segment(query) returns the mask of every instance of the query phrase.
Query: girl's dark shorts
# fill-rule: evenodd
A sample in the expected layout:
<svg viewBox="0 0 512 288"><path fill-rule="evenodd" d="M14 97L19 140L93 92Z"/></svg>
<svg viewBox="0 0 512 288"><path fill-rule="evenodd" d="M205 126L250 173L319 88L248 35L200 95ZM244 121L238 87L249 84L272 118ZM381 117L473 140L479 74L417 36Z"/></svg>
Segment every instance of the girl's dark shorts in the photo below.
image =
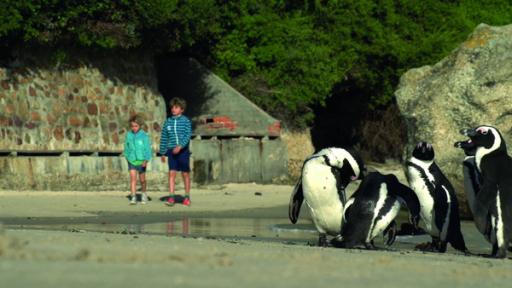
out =
<svg viewBox="0 0 512 288"><path fill-rule="evenodd" d="M173 154L171 149L167 150L168 164L169 170L173 170L183 172L189 172L190 170L190 157L191 153L188 147L184 147L178 154Z"/></svg>
<svg viewBox="0 0 512 288"><path fill-rule="evenodd" d="M131 170L135 170L139 172L140 173L145 173L146 171L146 167L144 167L141 165L138 166L134 165L128 161L128 169Z"/></svg>

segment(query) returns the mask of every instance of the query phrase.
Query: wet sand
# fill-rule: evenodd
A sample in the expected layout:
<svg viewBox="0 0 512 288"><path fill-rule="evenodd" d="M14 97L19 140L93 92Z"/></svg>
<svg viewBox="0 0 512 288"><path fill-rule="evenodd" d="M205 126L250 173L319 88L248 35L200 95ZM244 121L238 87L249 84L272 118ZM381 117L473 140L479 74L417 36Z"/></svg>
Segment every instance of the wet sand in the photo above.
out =
<svg viewBox="0 0 512 288"><path fill-rule="evenodd" d="M446 254L424 253L411 250L416 243L429 237L402 237L388 250L370 251L357 249L351 250L313 247L307 244L316 242L317 235L310 231L312 226L307 213L303 213L296 233L289 229L295 227L287 221L287 206L292 186L244 184L233 184L192 190L192 207L177 205L170 209L157 199L166 195L159 192L150 193L154 200L145 205L130 206L123 191L90 192L52 191L0 191L0 222L4 222L0 234L0 278L4 287L94 287L98 285L110 287L133 287L139 285L193 287L231 287L235 285L245 287L298 287L339 286L366 287L373 284L382 287L395 287L399 285L418 287L450 286L455 287L480 287L507 286L512 280L512 259L498 260L474 256L464 256L450 248ZM463 231L469 249L476 252L489 252L490 247L470 222L463 224Z"/></svg>

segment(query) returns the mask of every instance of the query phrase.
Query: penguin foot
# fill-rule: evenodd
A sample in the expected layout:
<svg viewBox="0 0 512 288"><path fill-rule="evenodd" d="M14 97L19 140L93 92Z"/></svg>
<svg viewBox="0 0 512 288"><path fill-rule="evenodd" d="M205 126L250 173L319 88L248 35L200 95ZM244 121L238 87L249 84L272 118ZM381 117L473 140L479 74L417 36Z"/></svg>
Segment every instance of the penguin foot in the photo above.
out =
<svg viewBox="0 0 512 288"><path fill-rule="evenodd" d="M495 258L499 259L503 259L507 258L507 250L505 249L499 249L497 255L496 253Z"/></svg>
<svg viewBox="0 0 512 288"><path fill-rule="evenodd" d="M332 247L339 248L346 248L346 244L343 240L339 240L333 239L330 243Z"/></svg>
<svg viewBox="0 0 512 288"><path fill-rule="evenodd" d="M397 226L395 221L393 220L389 226L386 229L383 234L386 235L387 233L388 238L386 242L385 242L387 246L391 246L394 242L396 238L397 232Z"/></svg>
<svg viewBox="0 0 512 288"><path fill-rule="evenodd" d="M327 237L326 234L321 234L319 235L318 246L323 247L327 247L328 245Z"/></svg>
<svg viewBox="0 0 512 288"><path fill-rule="evenodd" d="M491 254L487 254L481 253L476 255L484 258L493 258L493 259L497 258L496 255Z"/></svg>
<svg viewBox="0 0 512 288"><path fill-rule="evenodd" d="M338 235L332 239L331 238L330 244L332 247L339 248L344 248L345 246L345 244L342 237Z"/></svg>
<svg viewBox="0 0 512 288"><path fill-rule="evenodd" d="M437 252L437 247L431 242L427 242L425 243L421 243L415 246L415 249L418 250L425 252Z"/></svg>
<svg viewBox="0 0 512 288"><path fill-rule="evenodd" d="M368 243L364 243L365 248L368 250L379 250L379 248L377 248L374 244L373 240Z"/></svg>

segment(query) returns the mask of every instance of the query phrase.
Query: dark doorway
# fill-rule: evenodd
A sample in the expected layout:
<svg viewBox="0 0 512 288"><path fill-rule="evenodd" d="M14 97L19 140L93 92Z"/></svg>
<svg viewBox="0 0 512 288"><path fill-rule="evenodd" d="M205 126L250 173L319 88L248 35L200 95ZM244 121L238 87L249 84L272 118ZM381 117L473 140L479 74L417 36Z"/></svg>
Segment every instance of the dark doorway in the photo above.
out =
<svg viewBox="0 0 512 288"><path fill-rule="evenodd" d="M359 141L359 136L358 129L361 124L366 108L365 104L360 99L356 93L346 94L338 93L334 93L331 97L327 99L325 105L314 107L315 119L313 126L311 130L312 141L316 151L329 147L340 147L349 148L355 146Z"/></svg>
<svg viewBox="0 0 512 288"><path fill-rule="evenodd" d="M393 159L400 160L407 141L406 126L394 99L386 105L378 108L370 109L365 91L356 92L353 88L351 92L344 91L336 93L327 100L325 106L314 107L315 119L311 132L312 141L316 151L329 147L335 147L352 148L360 152L365 161L383 162L387 159Z"/></svg>
<svg viewBox="0 0 512 288"><path fill-rule="evenodd" d="M208 71L195 60L190 58L180 58L162 55L156 58L158 89L165 99L166 110L169 114L169 109L168 104L171 99L175 97L179 97L185 99L187 103L187 107L185 113L189 118L193 119L201 113L203 107L210 97L205 80L208 75Z"/></svg>

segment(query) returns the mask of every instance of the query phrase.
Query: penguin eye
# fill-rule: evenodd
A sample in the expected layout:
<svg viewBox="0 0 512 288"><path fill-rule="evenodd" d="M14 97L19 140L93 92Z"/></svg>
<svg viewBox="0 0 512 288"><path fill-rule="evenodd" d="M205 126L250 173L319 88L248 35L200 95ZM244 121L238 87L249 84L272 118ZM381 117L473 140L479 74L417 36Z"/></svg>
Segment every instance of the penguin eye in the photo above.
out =
<svg viewBox="0 0 512 288"><path fill-rule="evenodd" d="M488 129L487 129L483 127L482 127L480 128L479 128L476 130L479 134L486 135L488 134Z"/></svg>

